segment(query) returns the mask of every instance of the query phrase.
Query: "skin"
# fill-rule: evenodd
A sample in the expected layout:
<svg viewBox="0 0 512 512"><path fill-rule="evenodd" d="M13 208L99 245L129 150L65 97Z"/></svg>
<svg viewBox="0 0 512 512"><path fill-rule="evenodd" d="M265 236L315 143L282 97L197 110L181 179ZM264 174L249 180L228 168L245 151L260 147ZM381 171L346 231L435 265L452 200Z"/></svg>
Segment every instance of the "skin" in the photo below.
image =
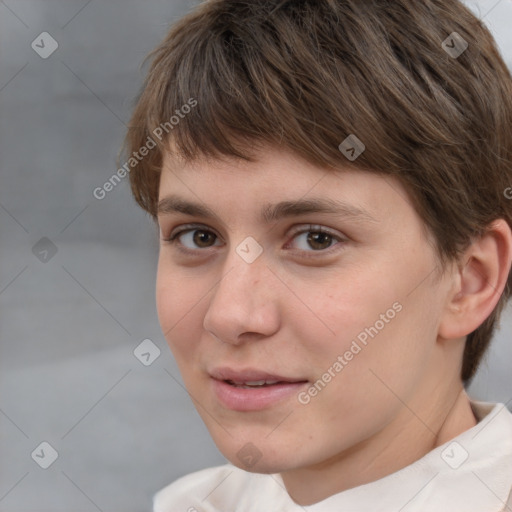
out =
<svg viewBox="0 0 512 512"><path fill-rule="evenodd" d="M162 237L157 276L157 304L159 320L187 388L220 451L236 466L258 473L280 473L292 499L301 506L315 503L344 490L379 479L404 467L477 423L459 377L466 335L480 325L496 305L510 269L512 234L502 219L491 225L489 233L469 247L461 261L452 263L442 274L432 243L403 186L395 179L368 172L319 169L286 150L268 147L258 153L256 163L229 160L185 162L165 156L158 199L172 195L210 207L218 219L167 212L157 216ZM239 412L222 407L213 392L208 371L215 366L250 367L315 383L347 351L360 332L371 326L397 301L403 307L307 405L293 397L261 411ZM330 213L309 213L264 224L258 215L263 205L282 201L315 198L338 199L363 210L373 219L340 216ZM263 247L263 253L252 263L245 262L234 249L250 235ZM254 467L246 468L236 454L249 441L263 454ZM190 223L200 223L199 231L210 230L212 234L192 232L179 236L174 244L164 240ZM306 237L321 226L333 233L312 246Z"/></svg>

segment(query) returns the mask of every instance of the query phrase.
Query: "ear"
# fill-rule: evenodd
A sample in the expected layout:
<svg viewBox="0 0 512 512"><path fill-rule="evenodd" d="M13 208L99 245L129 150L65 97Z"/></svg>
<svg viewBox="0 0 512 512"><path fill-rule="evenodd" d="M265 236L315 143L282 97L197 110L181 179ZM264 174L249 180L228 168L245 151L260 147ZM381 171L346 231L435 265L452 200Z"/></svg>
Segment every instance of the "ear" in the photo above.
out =
<svg viewBox="0 0 512 512"><path fill-rule="evenodd" d="M506 221L502 219L498 219L489 225L488 229L480 238L474 241L461 258L454 281L454 285L450 291L447 300L446 308L440 323L438 335L446 339L455 339L463 337L469 334L479 327L491 314L499 300L506 285L512 262L512 232Z"/></svg>

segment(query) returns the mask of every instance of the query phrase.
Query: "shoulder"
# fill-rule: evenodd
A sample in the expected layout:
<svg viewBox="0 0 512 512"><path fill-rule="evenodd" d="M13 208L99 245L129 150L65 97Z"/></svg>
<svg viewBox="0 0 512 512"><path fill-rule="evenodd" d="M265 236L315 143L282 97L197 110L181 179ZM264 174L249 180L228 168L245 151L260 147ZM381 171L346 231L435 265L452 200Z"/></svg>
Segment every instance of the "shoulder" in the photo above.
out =
<svg viewBox="0 0 512 512"><path fill-rule="evenodd" d="M179 509L185 512L215 512L225 510L236 510L236 506L252 496L260 496L269 491L269 480L268 475L253 474L240 469L230 464L206 469L192 473L180 478L158 492L153 499L153 512L174 512Z"/></svg>

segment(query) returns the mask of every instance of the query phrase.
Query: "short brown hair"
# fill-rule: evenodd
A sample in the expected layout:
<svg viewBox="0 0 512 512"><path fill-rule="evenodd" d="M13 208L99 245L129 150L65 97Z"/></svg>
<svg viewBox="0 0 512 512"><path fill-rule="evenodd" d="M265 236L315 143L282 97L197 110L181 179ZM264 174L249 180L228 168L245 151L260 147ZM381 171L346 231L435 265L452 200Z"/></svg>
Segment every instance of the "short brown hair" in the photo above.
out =
<svg viewBox="0 0 512 512"><path fill-rule="evenodd" d="M137 203L156 219L160 170L164 151L169 151L170 140L176 153L186 159L229 156L253 160L249 148L272 144L288 148L311 163L326 168L348 167L397 177L406 188L435 243L441 264L456 260L474 237L482 235L494 219L503 218L512 227L512 203L503 193L512 183L512 78L487 28L459 0L261 0L208 0L173 26L164 41L150 55L152 63L129 126L125 144L128 157L152 140L156 147L145 157L134 162L129 176L133 193ZM512 290L512 273L505 289L493 313L467 339L460 377L466 384L472 379ZM367 149L352 163L337 148L348 135L355 134ZM195 108L175 124L168 123L177 110L194 100ZM469 45L460 56L450 55L448 51L462 37ZM165 127L165 137L157 138L154 134L157 126Z"/></svg>

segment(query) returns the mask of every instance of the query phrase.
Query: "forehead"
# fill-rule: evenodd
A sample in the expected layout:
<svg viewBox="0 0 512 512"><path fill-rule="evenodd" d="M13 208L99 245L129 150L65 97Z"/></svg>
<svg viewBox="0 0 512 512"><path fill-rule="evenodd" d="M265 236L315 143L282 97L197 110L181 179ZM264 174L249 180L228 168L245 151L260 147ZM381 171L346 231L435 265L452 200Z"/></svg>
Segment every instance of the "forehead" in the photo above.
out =
<svg viewBox="0 0 512 512"><path fill-rule="evenodd" d="M244 211L250 208L258 209L260 221L271 222L279 217L312 212L338 214L355 219L373 221L398 203L403 203L402 208L412 208L407 192L400 182L392 177L373 172L344 167L326 169L315 165L288 150L274 147L268 147L254 154L254 161L231 158L186 161L169 153L164 156L159 191L159 213L175 211L211 217L215 216L215 211L225 205L237 206Z"/></svg>

